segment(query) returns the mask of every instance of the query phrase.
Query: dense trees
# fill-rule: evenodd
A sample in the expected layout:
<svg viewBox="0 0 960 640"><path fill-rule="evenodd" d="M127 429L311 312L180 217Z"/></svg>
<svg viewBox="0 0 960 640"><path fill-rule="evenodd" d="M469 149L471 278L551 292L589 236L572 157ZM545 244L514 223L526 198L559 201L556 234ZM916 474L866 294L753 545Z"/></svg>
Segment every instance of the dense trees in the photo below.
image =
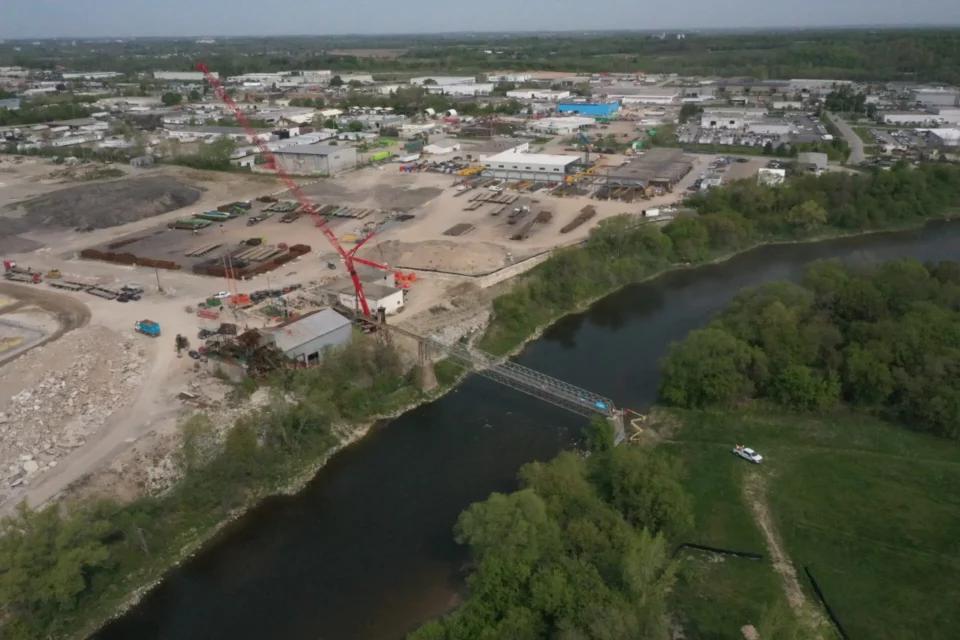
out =
<svg viewBox="0 0 960 640"><path fill-rule="evenodd" d="M496 69L577 71L595 73L614 71L714 76L744 76L760 79L829 78L876 81L960 83L960 63L956 54L960 38L955 31L919 30L804 31L800 34L766 32L729 34L688 33L684 39L661 39L640 33L526 35L514 34L506 41L500 37L443 35L433 36L343 36L264 38L225 38L211 44L198 45L192 40L129 40L122 42L99 42L88 50L69 46L69 42L46 41L25 51L14 42L0 43L0 66L19 65L53 71L57 66L133 73L157 70L192 70L195 60L202 59L222 76L272 71L334 68L343 71L378 71L398 75L421 74L426 71L454 71L476 74ZM336 49L370 49L375 48L397 49L398 57L368 57L333 54Z"/></svg>
<svg viewBox="0 0 960 640"><path fill-rule="evenodd" d="M14 516L0 520L0 637L16 640L29 640L78 634L103 598L124 599L134 585L124 581L138 573L140 580L165 570L197 532L203 532L259 493L273 490L339 442L333 430L337 423L363 420L410 403L418 394L404 374L399 355L393 348L359 341L327 356L316 369L280 372L269 382L275 396L268 407L245 416L222 438L202 413L181 424L182 448L177 460L184 477L162 498L144 497L124 506L108 501L51 506L38 512L21 507Z"/></svg>
<svg viewBox="0 0 960 640"><path fill-rule="evenodd" d="M663 363L662 398L669 403L685 407L730 406L760 397L794 410L823 410L844 402L860 409L897 419L917 430L951 438L960 438L960 266L953 262L925 266L907 259L876 266L844 267L838 261L816 262L808 268L802 285L775 283L744 291L706 329L692 333L683 342L673 345Z"/></svg>
<svg viewBox="0 0 960 640"><path fill-rule="evenodd" d="M915 168L904 165L872 174L835 173L794 178L779 187L765 187L752 180L733 183L697 196L688 201L698 215L681 217L665 226L662 231L626 216L605 220L594 228L584 246L560 251L528 275L513 291L494 300L494 324L484 339L485 348L502 352L512 348L536 328L587 300L676 264L700 263L766 241L802 239L835 233L908 226L960 207L960 168L942 164L925 164Z"/></svg>
<svg viewBox="0 0 960 640"><path fill-rule="evenodd" d="M558 638L570 640L604 639L611 640L668 638L666 599L674 581L675 564L671 561L668 546L693 527L692 500L680 483L682 472L675 462L656 453L629 447L612 448L604 445L594 449L588 459L567 451L548 463L529 463L520 471L520 490L508 495L496 494L464 511L456 526L457 541L469 546L476 568L468 580L470 592L462 606L442 620L428 623L409 637L413 640L477 639L482 640ZM595 442L607 442L596 433L603 428L597 424L591 439Z"/></svg>

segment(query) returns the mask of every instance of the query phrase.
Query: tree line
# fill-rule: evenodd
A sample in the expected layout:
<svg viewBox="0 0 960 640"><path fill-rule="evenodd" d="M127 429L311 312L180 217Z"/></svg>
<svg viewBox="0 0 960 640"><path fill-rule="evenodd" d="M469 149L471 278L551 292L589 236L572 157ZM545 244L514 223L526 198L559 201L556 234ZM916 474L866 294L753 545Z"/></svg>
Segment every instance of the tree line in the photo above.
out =
<svg viewBox="0 0 960 640"><path fill-rule="evenodd" d="M761 399L792 410L807 411L828 410L841 403L903 423L914 429L947 438L960 438L960 263L948 262L924 265L912 260L898 260L879 265L843 266L837 259L810 264L801 285L784 282L772 283L744 291L704 329L692 332L684 341L672 345L662 364L661 398L669 404L688 408L729 407Z"/></svg>
<svg viewBox="0 0 960 640"><path fill-rule="evenodd" d="M628 216L615 217L598 223L582 246L557 251L550 259L529 272L511 292L494 299L494 320L482 342L483 348L502 353L514 347L540 326L613 289L648 277L676 265L697 264L768 241L797 240L833 234L911 226L960 207L960 167L928 162L915 168L902 163L889 171L866 173L833 172L792 178L779 187L762 186L754 180L736 182L699 194L687 201L697 214L678 217L661 229Z"/></svg>
<svg viewBox="0 0 960 640"><path fill-rule="evenodd" d="M572 640L629 638L662 639L669 638L667 600L678 569L670 554L673 545L694 526L692 499L681 483L683 469L673 460L652 450L612 446L612 429L601 419L590 426L590 457L567 451L547 463L530 463L519 471L520 490L507 495L495 494L463 511L455 527L456 541L469 547L474 565L468 581L469 595L461 606L441 620L429 622L408 637L412 640L483 640L557 638Z"/></svg>
<svg viewBox="0 0 960 640"><path fill-rule="evenodd" d="M373 36L344 39L325 37L230 38L200 46L191 41L163 40L99 44L83 51L50 41L24 51L11 42L0 46L0 66L17 65L53 71L59 66L135 74L157 70L192 70L196 61L202 59L224 76L263 72L314 69L379 72L398 75L430 71L486 72L492 69L567 71L590 73L615 72L673 73L692 75L764 79L827 78L866 81L892 81L960 83L959 34L954 30L895 30L891 29L715 34L688 33L684 39L660 39L644 33L608 33L536 35L515 34L508 39L477 36ZM380 48L398 49L397 57L367 57L332 53L337 49Z"/></svg>
<svg viewBox="0 0 960 640"><path fill-rule="evenodd" d="M369 341L358 341L326 355L319 367L303 370L280 370L265 382L273 397L269 405L242 417L222 436L204 413L197 414L180 425L182 446L175 458L182 478L163 496L145 496L125 505L112 500L89 500L49 506L36 512L21 504L14 516L0 520L0 636L14 640L34 640L75 635L97 617L104 618L144 580L167 569L187 543L257 496L273 491L338 444L337 425L359 422L409 404L419 396L395 349ZM257 387L246 383L233 392L239 397Z"/></svg>

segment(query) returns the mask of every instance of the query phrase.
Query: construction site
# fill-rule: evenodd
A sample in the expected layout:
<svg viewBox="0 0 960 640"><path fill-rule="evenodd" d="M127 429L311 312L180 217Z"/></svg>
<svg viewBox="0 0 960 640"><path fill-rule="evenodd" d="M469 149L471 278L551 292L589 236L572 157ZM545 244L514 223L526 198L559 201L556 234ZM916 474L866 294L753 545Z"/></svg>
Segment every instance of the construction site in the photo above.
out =
<svg viewBox="0 0 960 640"><path fill-rule="evenodd" d="M595 155L552 156L564 172L554 181L539 175L495 175L476 160L436 159L412 169L394 165L369 166L336 177L295 182L264 146L263 156L276 175L222 174L163 167L141 171L124 168L122 177L79 184L36 180L46 169L36 161L10 168L3 179L12 186L0 204L0 250L4 251L3 302L12 312L0 337L5 377L0 379L0 398L11 408L0 415L0 488L0 510L25 497L39 505L109 462L159 447L153 460L158 466L174 440L178 418L225 394L214 374L238 380L280 367L304 367L318 363L324 351L386 324L450 344L487 323L492 298L516 276L545 260L553 249L582 242L599 222L612 216L678 204L709 158L648 158L644 180L669 179L636 195L643 203L603 193L613 169L638 158ZM26 440L10 425L41 419L44 429ZM80 363L55 379L49 368L65 358ZM91 344L110 366L80 358ZM211 84L227 105L233 104L214 80ZM41 311L29 310L34 299L44 301ZM538 156L518 154L516 165ZM97 379L95 394L83 379Z"/></svg>

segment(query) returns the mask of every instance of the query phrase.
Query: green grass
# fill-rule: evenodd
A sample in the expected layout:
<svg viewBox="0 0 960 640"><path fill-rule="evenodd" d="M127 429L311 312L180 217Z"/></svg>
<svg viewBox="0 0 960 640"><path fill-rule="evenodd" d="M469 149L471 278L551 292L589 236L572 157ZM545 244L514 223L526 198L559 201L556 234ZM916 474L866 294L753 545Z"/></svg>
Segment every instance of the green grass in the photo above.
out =
<svg viewBox="0 0 960 640"><path fill-rule="evenodd" d="M852 127L857 136L867 145L875 145L880 143L875 136L870 131L870 129L875 127L867 127L858 126Z"/></svg>
<svg viewBox="0 0 960 640"><path fill-rule="evenodd" d="M672 605L684 629L685 637L694 640L709 640L741 637L739 629L746 624L758 624L765 609L779 605L786 607L786 601L777 576L769 562L744 559L731 556L720 557L709 553L691 550L682 552L682 561ZM726 447L719 447L711 443L684 442L661 445L683 460L688 472L685 485L694 497L695 528L685 541L721 548L767 555L763 540L741 495L740 485L741 477L747 466L726 451Z"/></svg>
<svg viewBox="0 0 960 640"><path fill-rule="evenodd" d="M740 474L749 466L728 452L738 442L754 447L766 457L761 468L769 487L769 508L810 599L815 598L801 569L808 565L851 639L951 638L960 625L960 513L960 444L918 434L865 417L842 413L821 418L760 413L685 413L681 414L685 423L674 441L662 445L686 462L690 477L687 483L696 501L697 530L692 541L728 548L766 553L739 493ZM733 615L754 616L766 589L780 589L773 572L741 567L745 562L729 560L708 566L705 581L682 579L678 589L681 610L689 621L698 621L710 632L696 637L722 637L712 634L749 621Z"/></svg>

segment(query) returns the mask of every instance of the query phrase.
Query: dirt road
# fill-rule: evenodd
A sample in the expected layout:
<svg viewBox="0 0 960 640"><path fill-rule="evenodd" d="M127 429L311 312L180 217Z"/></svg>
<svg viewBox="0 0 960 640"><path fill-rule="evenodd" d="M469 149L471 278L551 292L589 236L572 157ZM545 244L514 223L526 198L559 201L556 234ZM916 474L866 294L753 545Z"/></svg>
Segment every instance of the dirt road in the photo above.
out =
<svg viewBox="0 0 960 640"><path fill-rule="evenodd" d="M26 307L37 307L51 314L59 324L59 329L55 332L36 342L31 348L35 348L59 338L68 332L85 325L89 322L91 315L90 309L81 301L66 295L54 292L49 289L43 289L36 285L20 285L7 282L0 282L0 294L16 300L15 303L5 306L0 310L3 314L12 313ZM22 351L11 358L3 360L4 364L29 351Z"/></svg>
<svg viewBox="0 0 960 640"><path fill-rule="evenodd" d="M780 577L788 603L799 621L815 635L811 637L831 637L829 624L818 608L808 602L799 581L796 568L786 552L768 507L765 479L755 471L745 472L742 488L744 497L764 538L774 569Z"/></svg>

